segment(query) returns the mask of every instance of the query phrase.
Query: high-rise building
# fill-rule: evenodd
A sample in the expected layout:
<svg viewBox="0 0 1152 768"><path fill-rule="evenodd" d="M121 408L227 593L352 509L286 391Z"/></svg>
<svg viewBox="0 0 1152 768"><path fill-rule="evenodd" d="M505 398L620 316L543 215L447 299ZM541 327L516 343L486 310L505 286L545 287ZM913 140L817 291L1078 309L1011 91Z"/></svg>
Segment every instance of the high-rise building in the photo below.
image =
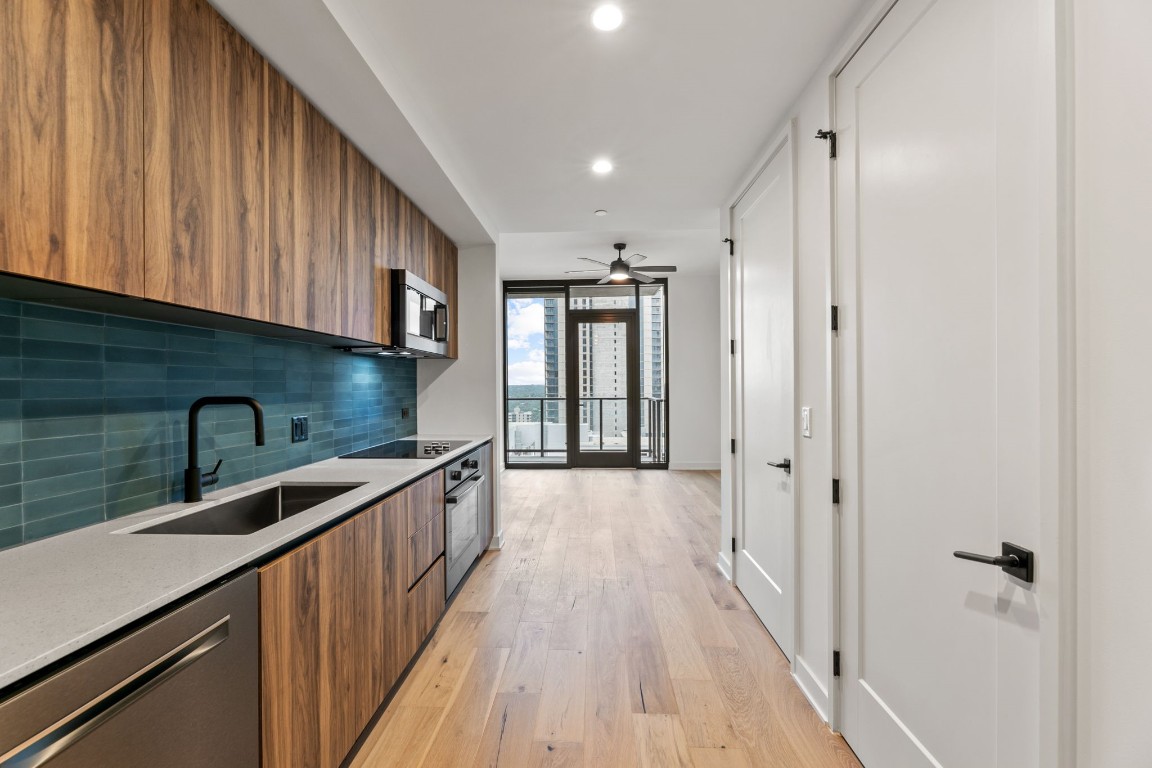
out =
<svg viewBox="0 0 1152 768"><path fill-rule="evenodd" d="M589 426L581 434L592 433L598 443L602 432L608 449L609 442L619 444L627 432L627 407L624 400L597 399L627 397L627 342L622 324L597 324L581 327L580 336L576 341L579 365L578 388L574 395L582 399L579 421ZM642 294L639 308L640 330L639 368L641 377L641 398L660 400L664 398L664 355L665 333L663 291ZM566 389L565 309L563 298L543 298L545 313L545 397L564 398ZM632 296L599 296L594 300L588 297L572 297L571 309L604 309L634 307ZM544 413L547 423L561 423L564 419L565 401L545 402ZM600 424L601 412L604 423Z"/></svg>

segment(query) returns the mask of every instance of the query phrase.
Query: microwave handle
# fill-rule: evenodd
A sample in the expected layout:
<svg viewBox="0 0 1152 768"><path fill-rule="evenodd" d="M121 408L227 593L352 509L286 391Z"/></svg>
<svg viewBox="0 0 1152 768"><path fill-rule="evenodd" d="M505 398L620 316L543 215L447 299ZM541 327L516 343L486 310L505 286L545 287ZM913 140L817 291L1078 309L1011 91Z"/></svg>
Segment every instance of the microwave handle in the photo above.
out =
<svg viewBox="0 0 1152 768"><path fill-rule="evenodd" d="M434 340L438 342L446 342L448 339L448 307L444 305L436 305L434 312Z"/></svg>

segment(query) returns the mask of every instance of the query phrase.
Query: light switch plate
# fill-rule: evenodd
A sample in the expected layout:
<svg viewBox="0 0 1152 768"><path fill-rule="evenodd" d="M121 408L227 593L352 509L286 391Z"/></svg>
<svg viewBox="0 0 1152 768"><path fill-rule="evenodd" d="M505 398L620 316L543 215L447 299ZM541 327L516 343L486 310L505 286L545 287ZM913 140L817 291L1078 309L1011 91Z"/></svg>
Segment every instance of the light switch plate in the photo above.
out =
<svg viewBox="0 0 1152 768"><path fill-rule="evenodd" d="M801 412L801 426L802 436L805 438L811 438L811 407L802 407Z"/></svg>

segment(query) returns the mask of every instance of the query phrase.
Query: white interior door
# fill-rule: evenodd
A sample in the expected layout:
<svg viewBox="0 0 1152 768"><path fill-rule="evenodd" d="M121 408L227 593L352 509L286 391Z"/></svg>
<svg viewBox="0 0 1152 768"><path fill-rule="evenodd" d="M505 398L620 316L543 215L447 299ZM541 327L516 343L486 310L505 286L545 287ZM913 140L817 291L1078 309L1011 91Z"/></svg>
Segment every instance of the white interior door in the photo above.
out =
<svg viewBox="0 0 1152 768"><path fill-rule="evenodd" d="M794 347L793 294L794 240L792 144L787 138L733 211L732 231L736 242L741 291L738 349L741 381L738 456L740 467L741 497L734 581L788 658L792 659L795 645L794 506L793 478L790 469L768 463L789 465L794 455Z"/></svg>
<svg viewBox="0 0 1152 768"><path fill-rule="evenodd" d="M954 549L999 555L1003 540L1034 550L1040 543L1041 429L1039 359L1044 329L1040 310L1039 131L1046 130L1037 108L1040 85L1038 7L1034 0L900 0L837 78L837 270L842 321L840 335L842 525L841 578L843 733L868 768L1038 766L1038 663L1043 594L991 565L955 560Z"/></svg>

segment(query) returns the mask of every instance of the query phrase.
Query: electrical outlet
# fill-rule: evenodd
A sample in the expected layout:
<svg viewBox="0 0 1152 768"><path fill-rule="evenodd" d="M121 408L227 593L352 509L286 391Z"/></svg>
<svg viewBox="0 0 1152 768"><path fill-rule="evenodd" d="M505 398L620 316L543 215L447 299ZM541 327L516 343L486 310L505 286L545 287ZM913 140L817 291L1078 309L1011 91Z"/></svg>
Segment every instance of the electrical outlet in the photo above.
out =
<svg viewBox="0 0 1152 768"><path fill-rule="evenodd" d="M401 409L401 419L405 419L409 418L409 408L405 407Z"/></svg>
<svg viewBox="0 0 1152 768"><path fill-rule="evenodd" d="M802 436L805 438L812 438L811 427L811 407L802 407L801 414L801 426Z"/></svg>
<svg viewBox="0 0 1152 768"><path fill-rule="evenodd" d="M305 415L301 416L295 416L291 417L291 442L295 443L305 441L309 439L309 417Z"/></svg>

